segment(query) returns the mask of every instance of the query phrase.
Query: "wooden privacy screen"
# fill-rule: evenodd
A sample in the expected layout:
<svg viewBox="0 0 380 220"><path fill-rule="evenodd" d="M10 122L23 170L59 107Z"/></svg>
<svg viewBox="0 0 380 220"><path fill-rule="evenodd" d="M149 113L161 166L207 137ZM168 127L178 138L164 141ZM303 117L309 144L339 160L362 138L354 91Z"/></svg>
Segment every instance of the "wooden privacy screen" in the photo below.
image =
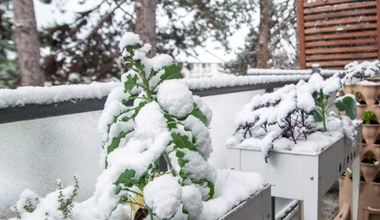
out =
<svg viewBox="0 0 380 220"><path fill-rule="evenodd" d="M380 0L298 0L298 11L300 51L300 65L302 69L309 68L317 62L322 68L337 69L343 69L346 64L353 61L358 61L380 59Z"/></svg>

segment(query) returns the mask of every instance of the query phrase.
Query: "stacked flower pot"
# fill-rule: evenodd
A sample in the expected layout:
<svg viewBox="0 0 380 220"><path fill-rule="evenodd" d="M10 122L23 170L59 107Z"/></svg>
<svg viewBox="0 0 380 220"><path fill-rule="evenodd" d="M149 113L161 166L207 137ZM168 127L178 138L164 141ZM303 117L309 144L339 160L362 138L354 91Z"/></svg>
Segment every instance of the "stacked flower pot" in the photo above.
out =
<svg viewBox="0 0 380 220"><path fill-rule="evenodd" d="M351 93L355 95L358 102L357 107L357 119L363 120L362 139L361 165L360 166L361 174L358 217L359 220L380 220L380 168L379 164L380 158L380 106L379 102L380 94L380 82L375 83L371 82L363 83L351 85L347 85L343 88L345 93ZM346 175L342 176L339 181L340 188L339 193L339 202L340 212L336 218L337 219L351 219L352 207L352 177L348 172Z"/></svg>

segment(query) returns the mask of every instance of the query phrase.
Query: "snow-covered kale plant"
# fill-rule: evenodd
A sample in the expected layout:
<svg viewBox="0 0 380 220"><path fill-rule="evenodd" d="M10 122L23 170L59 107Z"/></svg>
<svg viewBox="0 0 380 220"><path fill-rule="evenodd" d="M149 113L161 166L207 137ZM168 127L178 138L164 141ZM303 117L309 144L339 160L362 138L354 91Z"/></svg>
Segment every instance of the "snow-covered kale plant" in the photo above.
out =
<svg viewBox="0 0 380 220"><path fill-rule="evenodd" d="M302 151L319 150L324 146L319 146L317 141L312 144L308 143L309 146L305 147L303 143L307 141L316 140L321 133L326 133L337 130L354 140L355 132L351 119L354 119L356 115L356 103L354 95L347 95L332 101L338 91L341 87L341 79L335 76L325 80L318 74L313 74L307 83L302 80L295 84L287 85L273 92L254 96L250 103L246 104L241 112L237 115L235 123L236 127L234 135L227 140L227 145L231 147L255 148L261 149L264 155L264 159L267 161L273 149L296 149ZM347 116L342 116L331 110L333 105L340 111L345 112Z"/></svg>
<svg viewBox="0 0 380 220"><path fill-rule="evenodd" d="M170 80L178 77L180 73L180 67L174 63L172 57L162 54L149 58L150 45L143 44L138 35L131 33L126 33L119 44L127 71L122 77L122 86L114 88L109 95L99 121L99 128L103 133L103 153L102 161L105 168L98 178L93 196L82 202L75 202L74 197L77 193L77 178L75 186L64 188L59 182L59 189L42 198L28 189L23 193L17 206L18 219L73 219L78 220L97 219L101 220L138 219L169 219L181 214L182 218L197 219L203 210L204 202L213 198L215 192L214 185L217 176L217 172L207 161L212 151L211 139L208 127L212 115L211 111L198 96L193 96L188 87L177 80ZM160 158L164 159L167 165L166 172L161 171L159 167Z"/></svg>
<svg viewBox="0 0 380 220"><path fill-rule="evenodd" d="M380 62L379 60L375 60L371 62L367 61L364 61L360 64L356 61L350 63L345 66L345 84L353 84L363 80L366 78L370 77L379 76L380 74Z"/></svg>
<svg viewBox="0 0 380 220"><path fill-rule="evenodd" d="M120 43L125 65L128 71L122 78L123 87L114 89L108 97L100 122L100 127L104 129L103 146L105 154L105 165L107 170L112 170L114 194L120 204L130 205L137 214L144 213L152 217L156 216L162 219L169 219L175 215L182 204L182 212L194 216L200 213L199 206L194 210L194 203L202 204L202 200L207 200L213 197L216 172L207 162L212 150L210 136L208 128L212 113L199 97L193 95L186 85L174 80L168 80L179 77L180 68L169 55L163 54L148 59L150 45L143 45L138 35L127 33ZM164 158L168 166L168 172L160 172L159 165L160 156ZM190 196L191 200L184 199L184 193Z"/></svg>

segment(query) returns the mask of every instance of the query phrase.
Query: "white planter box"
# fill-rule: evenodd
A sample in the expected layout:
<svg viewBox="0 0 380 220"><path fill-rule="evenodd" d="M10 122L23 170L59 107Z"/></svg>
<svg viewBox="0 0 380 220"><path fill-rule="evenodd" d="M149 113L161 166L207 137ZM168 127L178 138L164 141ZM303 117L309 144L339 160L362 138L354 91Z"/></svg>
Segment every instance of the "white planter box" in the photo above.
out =
<svg viewBox="0 0 380 220"><path fill-rule="evenodd" d="M221 218L219 219L234 220L270 220L272 219L271 214L271 188L268 184L263 190L252 196L237 206Z"/></svg>
<svg viewBox="0 0 380 220"><path fill-rule="evenodd" d="M333 144L317 154L307 153L298 153L286 151L280 151L272 152L269 163L265 163L262 152L256 150L233 148L227 148L227 167L243 171L252 171L261 173L267 181L272 184L272 196L301 200L303 201L303 213L304 219L310 220L314 219L316 220L321 219L321 198L327 191L334 184L349 165L352 164L354 180L356 187L353 187L353 193L358 197L359 178L360 170L359 171L361 144L361 125L357 127L358 132L356 146L352 147L350 140L345 137L340 139ZM357 203L357 199L352 200ZM358 205L353 204L353 208ZM354 216L358 213L353 213Z"/></svg>

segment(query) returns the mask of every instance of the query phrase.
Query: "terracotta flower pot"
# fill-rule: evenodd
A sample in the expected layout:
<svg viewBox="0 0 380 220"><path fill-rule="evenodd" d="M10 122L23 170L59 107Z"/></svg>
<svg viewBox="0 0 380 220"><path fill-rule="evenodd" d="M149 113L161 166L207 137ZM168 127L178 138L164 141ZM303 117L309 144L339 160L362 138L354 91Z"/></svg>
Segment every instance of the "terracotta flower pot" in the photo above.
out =
<svg viewBox="0 0 380 220"><path fill-rule="evenodd" d="M375 179L377 174L379 170L379 166L374 164L366 163L361 163L360 169L363 176L366 181L367 182L371 182Z"/></svg>
<svg viewBox="0 0 380 220"><path fill-rule="evenodd" d="M380 124L363 124L362 135L363 138L367 144L373 144L376 142L377 138L380 133Z"/></svg>
<svg viewBox="0 0 380 220"><path fill-rule="evenodd" d="M374 182L372 183L372 187L373 187L376 194L376 196L380 197L380 183Z"/></svg>
<svg viewBox="0 0 380 220"><path fill-rule="evenodd" d="M380 122L380 105L374 105L370 107L372 108L371 109L374 113L377 121Z"/></svg>
<svg viewBox="0 0 380 220"><path fill-rule="evenodd" d="M380 87L376 85L357 85L356 90L359 90L362 95L364 99L367 104L368 105L372 105L376 103L377 101L376 99L380 93Z"/></svg>
<svg viewBox="0 0 380 220"><path fill-rule="evenodd" d="M376 158L377 161L380 161L380 144L369 144L363 143L362 145L361 158L364 158L364 155L366 155L370 153L373 154L373 157Z"/></svg>
<svg viewBox="0 0 380 220"><path fill-rule="evenodd" d="M357 90L358 85L354 84L350 85L345 85L343 86L343 90L344 94L351 94L355 91Z"/></svg>
<svg viewBox="0 0 380 220"><path fill-rule="evenodd" d="M363 113L368 110L368 106L364 104L361 104L357 103L357 110L356 119L361 120L363 120Z"/></svg>
<svg viewBox="0 0 380 220"><path fill-rule="evenodd" d="M373 145L372 146L373 152L375 157L377 161L380 161L380 144L375 144Z"/></svg>

